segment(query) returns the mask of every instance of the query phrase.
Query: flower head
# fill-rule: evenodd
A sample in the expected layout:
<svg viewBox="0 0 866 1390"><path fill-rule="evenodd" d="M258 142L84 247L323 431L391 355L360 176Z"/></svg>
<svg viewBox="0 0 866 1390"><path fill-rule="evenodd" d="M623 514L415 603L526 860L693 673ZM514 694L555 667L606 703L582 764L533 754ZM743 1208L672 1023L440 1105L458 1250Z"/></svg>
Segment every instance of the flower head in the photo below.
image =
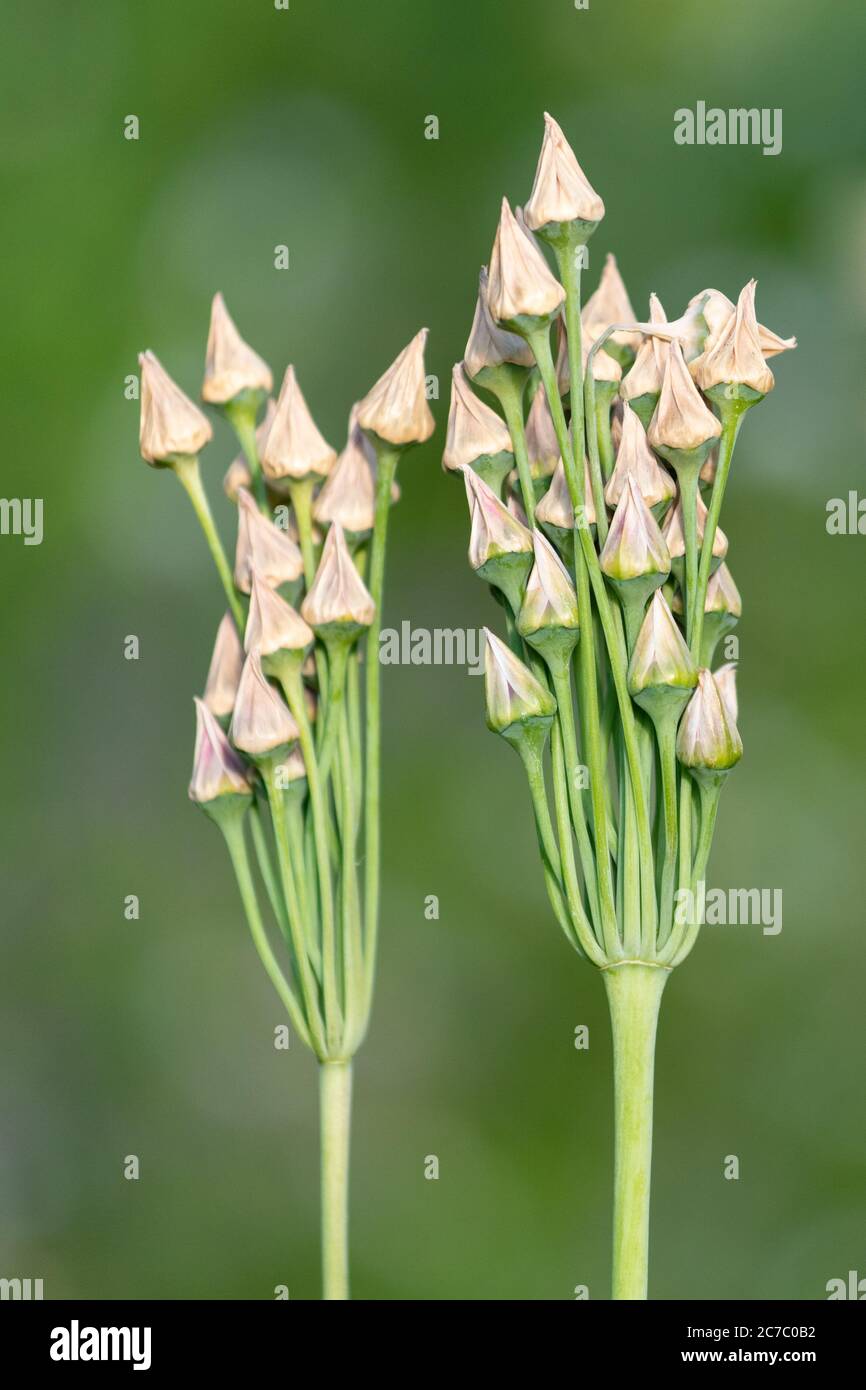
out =
<svg viewBox="0 0 866 1390"><path fill-rule="evenodd" d="M212 438L212 427L201 411L174 382L152 351L148 350L139 355L141 374L140 401L140 452L145 461L154 465L171 465L177 456L195 456Z"/></svg>
<svg viewBox="0 0 866 1390"><path fill-rule="evenodd" d="M751 280L741 292L736 309L729 317L725 326L715 335L711 346L689 364L689 369L697 385L705 392L723 384L743 385L763 396L773 389L774 378L762 355L755 311L755 295L756 281Z"/></svg>
<svg viewBox="0 0 866 1390"><path fill-rule="evenodd" d="M589 183L560 127L553 117L544 113L545 130L531 195L524 209L527 226L536 231L561 224L580 222L596 225L604 216L604 203Z"/></svg>
<svg viewBox="0 0 866 1390"><path fill-rule="evenodd" d="M376 457L372 444L357 423L356 414L353 410L347 443L314 503L313 516L322 526L337 522L348 534L359 537L372 531L375 517L375 491Z"/></svg>
<svg viewBox="0 0 866 1390"><path fill-rule="evenodd" d="M576 593L570 576L550 543L539 531L533 531L534 564L530 573L517 622L517 630L529 644L545 655L569 656L578 639L580 627Z"/></svg>
<svg viewBox="0 0 866 1390"><path fill-rule="evenodd" d="M356 635L361 629L370 625L375 614L375 604L364 584L348 550L341 525L334 521L327 534L315 578L301 606L301 616L315 632L325 635L338 630L345 635Z"/></svg>
<svg viewBox="0 0 866 1390"><path fill-rule="evenodd" d="M303 572L303 560L298 546L281 530L260 512L250 493L242 488L237 492L238 510L238 531L234 572L235 583L240 592L250 594L254 570L267 584L275 588L298 579Z"/></svg>
<svg viewBox="0 0 866 1390"><path fill-rule="evenodd" d="M495 634L485 628L485 688L487 723L491 730L506 736L519 734L520 729L533 724L548 727L556 710L556 701L530 671Z"/></svg>
<svg viewBox="0 0 866 1390"><path fill-rule="evenodd" d="M527 368L532 367L535 362L534 355L523 337L499 327L492 319L488 305L488 273L486 267L482 267L479 276L479 288L474 318L464 353L463 366L468 377L474 380L491 369L495 369L506 363Z"/></svg>
<svg viewBox="0 0 866 1390"><path fill-rule="evenodd" d="M532 554L532 537L528 529L513 516L492 490L477 474L467 468L463 474L471 517L471 530L469 550L469 562L473 569L480 570L491 560L507 554Z"/></svg>
<svg viewBox="0 0 866 1390"><path fill-rule="evenodd" d="M203 700L208 709L219 719L231 715L243 664L244 654L233 617L227 611L219 624L207 677Z"/></svg>
<svg viewBox="0 0 866 1390"><path fill-rule="evenodd" d="M402 447L426 441L435 430L435 422L427 404L424 354L428 332L425 327L419 331L361 401L358 410L358 422L360 426L391 445Z"/></svg>
<svg viewBox="0 0 866 1390"><path fill-rule="evenodd" d="M709 289L701 292L690 300L688 308L694 308L703 300L702 315L707 327L707 333L704 350L711 349L737 308L728 297L718 290ZM797 347L796 336L785 339L761 324L757 324L757 330L759 346L765 359Z"/></svg>
<svg viewBox="0 0 866 1390"><path fill-rule="evenodd" d="M267 393L271 391L273 383L271 370L264 361L241 337L228 311L221 292L213 297L206 355L205 373L201 396L207 403L223 405L245 391L261 391Z"/></svg>
<svg viewBox="0 0 866 1390"><path fill-rule="evenodd" d="M189 789L189 798L204 807L222 797L229 796L251 797L252 788L247 769L226 737L214 714L200 698L194 697L196 713L196 731L193 768Z"/></svg>
<svg viewBox="0 0 866 1390"><path fill-rule="evenodd" d="M264 674L259 654L251 650L246 657L237 694L231 726L231 739L236 747L255 759L264 757L295 741L299 734L298 728L285 702Z"/></svg>
<svg viewBox="0 0 866 1390"><path fill-rule="evenodd" d="M647 433L649 444L664 455L695 451L708 445L721 434L721 424L704 402L693 381L685 361L680 343L674 340L669 343L660 396Z"/></svg>
<svg viewBox="0 0 866 1390"><path fill-rule="evenodd" d="M742 757L743 747L735 722L731 718L712 673L703 667L698 674L698 684L686 708L679 726L676 748L679 761L697 773L719 774L730 770Z"/></svg>
<svg viewBox="0 0 866 1390"><path fill-rule="evenodd" d="M263 472L268 479L288 478L297 481L311 477L324 478L330 471L336 456L335 451L324 439L314 422L297 380L294 368L291 364L286 371L272 422L266 439L262 460Z"/></svg>
<svg viewBox="0 0 866 1390"><path fill-rule="evenodd" d="M488 309L495 322L508 326L523 320L548 320L557 313L565 298L565 291L552 274L541 252L519 224L511 210L507 199L503 197L500 217L490 261L488 292Z"/></svg>
<svg viewBox="0 0 866 1390"><path fill-rule="evenodd" d="M511 437L502 419L472 391L461 364L456 364L452 371L451 398L445 450L443 454L443 468L457 472L465 465L472 466L479 458L492 458L499 454L511 455L513 451Z"/></svg>

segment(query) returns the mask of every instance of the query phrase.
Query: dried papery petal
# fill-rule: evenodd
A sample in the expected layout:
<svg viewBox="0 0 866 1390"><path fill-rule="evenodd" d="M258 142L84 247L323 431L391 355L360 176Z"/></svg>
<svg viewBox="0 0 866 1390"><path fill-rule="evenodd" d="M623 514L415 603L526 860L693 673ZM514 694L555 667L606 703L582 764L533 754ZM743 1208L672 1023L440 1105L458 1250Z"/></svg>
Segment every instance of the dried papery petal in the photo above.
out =
<svg viewBox="0 0 866 1390"><path fill-rule="evenodd" d="M319 478L327 477L336 458L336 452L324 439L314 422L297 380L294 368L291 364L286 371L262 456L262 470L269 480L287 478L298 481L312 477Z"/></svg>
<svg viewBox="0 0 866 1390"><path fill-rule="evenodd" d="M608 252L597 289L587 300L581 315L583 334L591 346L612 324L632 324L636 316L613 254ZM626 331L617 331L609 341L619 347L637 351L643 342L640 332Z"/></svg>
<svg viewBox="0 0 866 1390"><path fill-rule="evenodd" d="M719 335L726 327L736 307L728 297L718 290L708 289L693 297L689 304L690 309L695 306L706 296L706 302L702 310L708 331L703 350L708 351L713 347ZM766 359L797 347L797 337L783 338L760 323L757 326L758 342L762 355Z"/></svg>
<svg viewBox="0 0 866 1390"><path fill-rule="evenodd" d="M531 195L524 209L527 225L535 231L551 224L566 224L576 221L597 224L604 216L604 203L589 183L559 125L549 113L544 112L545 130Z"/></svg>
<svg viewBox="0 0 866 1390"><path fill-rule="evenodd" d="M193 768L189 789L189 798L200 805L206 805L223 796L249 796L252 788L246 767L228 741L214 714L203 701L194 697L197 720Z"/></svg>
<svg viewBox="0 0 866 1390"><path fill-rule="evenodd" d="M273 383L271 371L267 364L242 338L228 311L221 293L217 293L213 298L206 354L205 373L201 397L210 404L225 404L244 391L271 391Z"/></svg>
<svg viewBox="0 0 866 1390"><path fill-rule="evenodd" d="M256 651L262 658L282 651L303 652L314 643L314 633L295 609L253 572L253 578L248 617L244 637L244 645L247 651Z"/></svg>
<svg viewBox="0 0 866 1390"><path fill-rule="evenodd" d="M212 438L212 427L201 411L185 394L167 373L153 352L147 350L138 356L141 370L140 393L140 452L145 461L152 464L170 463L178 456L195 456Z"/></svg>
<svg viewBox="0 0 866 1390"><path fill-rule="evenodd" d="M254 758L262 757L298 739L298 728L284 700L264 675L258 653L250 651L246 658L237 694L231 727L231 738L236 747Z"/></svg>
<svg viewBox="0 0 866 1390"><path fill-rule="evenodd" d="M626 404L623 414L622 431L614 469L605 489L605 499L609 506L616 508L629 476L633 478L644 501L650 509L667 503L676 495L676 485L670 474L660 466L656 457L649 446L643 426L635 413Z"/></svg>
<svg viewBox="0 0 866 1390"><path fill-rule="evenodd" d="M643 500L633 477L628 477L615 512L599 561L601 569L611 580L626 581L652 575L667 575L670 570L670 557L662 534L654 518Z"/></svg>
<svg viewBox="0 0 866 1390"><path fill-rule="evenodd" d="M314 581L301 606L301 617L316 631L344 628L353 631L369 626L375 614L375 604L364 584L348 550L341 526L335 522L328 531Z"/></svg>
<svg viewBox="0 0 866 1390"><path fill-rule="evenodd" d="M735 722L731 718L711 672L703 667L699 672L697 686L680 722L676 746L678 759L683 765L699 772L724 772L734 766L742 756L743 748Z"/></svg>
<svg viewBox="0 0 866 1390"><path fill-rule="evenodd" d="M486 370L498 367L505 363L526 367L533 367L535 360L532 351L522 337L499 327L492 319L488 306L488 273L486 267L482 267L479 277L479 289L474 318L464 353L463 366L468 377L473 380Z"/></svg>
<svg viewBox="0 0 866 1390"><path fill-rule="evenodd" d="M686 548L685 542L683 510L680 498L669 511L661 529L672 560L684 557ZM698 547L703 543L708 510L702 499L698 496L696 500L696 528ZM728 540L721 528L717 525L713 542L712 555L719 561L723 560L728 550Z"/></svg>
<svg viewBox="0 0 866 1390"><path fill-rule="evenodd" d="M647 433L648 443L660 453L672 452L683 453L698 450L721 435L721 424L704 402L691 377L678 340L669 344L661 393Z"/></svg>
<svg viewBox="0 0 866 1390"><path fill-rule="evenodd" d="M218 718L225 718L232 712L244 658L244 653L233 617L227 612L219 624L207 677L203 699L210 711Z"/></svg>
<svg viewBox="0 0 866 1390"><path fill-rule="evenodd" d="M735 312L731 314L726 325L717 335L712 345L688 365L696 384L705 392L724 384L735 384L745 386L761 395L766 395L774 386L773 374L766 364L760 347L755 309L755 295L756 281L751 280L741 292Z"/></svg>
<svg viewBox="0 0 866 1390"><path fill-rule="evenodd" d="M533 723L549 724L556 710L556 701L530 671L495 634L484 628L485 641L485 684L487 723L493 732L503 733L515 726Z"/></svg>
<svg viewBox="0 0 866 1390"><path fill-rule="evenodd" d="M736 724L738 717L738 702L736 682L737 662L728 662L718 669L714 674L716 685L731 721Z"/></svg>
<svg viewBox="0 0 866 1390"><path fill-rule="evenodd" d="M361 401L358 408L358 422L361 427L394 446L405 446L426 441L434 432L435 422L427 403L424 358L428 329L422 328Z"/></svg>
<svg viewBox="0 0 866 1390"><path fill-rule="evenodd" d="M552 274L541 252L520 227L506 199L502 199L500 219L490 261L488 292L488 305L491 316L497 323L512 324L523 319L546 319L557 313L565 297L565 291Z"/></svg>
<svg viewBox="0 0 866 1390"><path fill-rule="evenodd" d="M463 364L456 364L452 371L451 398L445 450L443 454L443 468L457 472L467 465L471 466L480 458L512 453L512 441L504 421L472 391L463 369Z"/></svg>
<svg viewBox="0 0 866 1390"><path fill-rule="evenodd" d="M298 546L282 531L260 512L251 494L244 489L239 489L237 496L238 506L238 532L234 573L235 584L240 591L249 594L254 570L267 584L275 588L299 578L303 572L303 560Z"/></svg>

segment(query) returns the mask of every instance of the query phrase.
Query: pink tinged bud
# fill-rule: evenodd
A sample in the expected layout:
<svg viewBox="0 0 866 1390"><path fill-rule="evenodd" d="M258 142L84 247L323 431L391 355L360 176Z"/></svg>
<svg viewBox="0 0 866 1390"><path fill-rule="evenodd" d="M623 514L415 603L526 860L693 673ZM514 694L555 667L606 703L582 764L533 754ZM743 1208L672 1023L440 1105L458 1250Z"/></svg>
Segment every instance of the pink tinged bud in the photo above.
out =
<svg viewBox="0 0 866 1390"><path fill-rule="evenodd" d="M532 555L532 536L528 529L515 518L487 484L470 469L464 469L464 479L471 516L471 534L468 554L470 564L474 570L479 571L490 561L509 554Z"/></svg>
<svg viewBox="0 0 866 1390"><path fill-rule="evenodd" d="M506 331L493 322L488 305L488 276L486 267L482 267L479 278L479 289L474 318L464 354L463 366L468 377L474 381L481 373L501 366L506 363L529 368L535 364L534 355L524 339L516 334Z"/></svg>
<svg viewBox="0 0 866 1390"><path fill-rule="evenodd" d="M254 572L271 587L275 588L298 579L303 572L303 560L298 546L282 531L260 512L251 494L244 489L239 489L237 496L238 504L238 532L234 573L235 583L240 592L250 594Z"/></svg>
<svg viewBox="0 0 866 1390"><path fill-rule="evenodd" d="M721 424L704 402L691 377L679 341L673 341L669 344L661 393L647 433L648 442L654 449L664 454L690 453L707 447L721 435Z"/></svg>
<svg viewBox="0 0 866 1390"><path fill-rule="evenodd" d="M242 338L226 307L222 294L218 292L213 298L206 354L205 373L201 397L210 404L224 405L245 391L271 392L273 382L272 373L267 364Z"/></svg>
<svg viewBox="0 0 866 1390"><path fill-rule="evenodd" d="M539 387L533 397L527 416L525 430L526 448L533 477L544 477L552 475L561 457L553 419L545 390Z"/></svg>
<svg viewBox="0 0 866 1390"><path fill-rule="evenodd" d="M565 298L565 291L552 274L542 253L521 228L510 208L507 199L503 198L500 217L490 261L488 292L488 307L494 321L507 326L523 320L549 319L558 312Z"/></svg>
<svg viewBox="0 0 866 1390"><path fill-rule="evenodd" d="M199 409L175 383L152 352L148 350L138 356L141 372L140 397L140 452L146 462L156 465L171 464L177 456L196 456L213 435L210 423Z"/></svg>
<svg viewBox="0 0 866 1390"><path fill-rule="evenodd" d="M581 315L583 333L591 345L613 324L633 324L636 316L613 254L609 252L597 288L587 301ZM612 335L611 343L636 352L642 342L641 333L634 331L618 331Z"/></svg>
<svg viewBox="0 0 866 1390"><path fill-rule="evenodd" d="M205 806L224 796L250 796L252 789L246 767L228 741L212 712L203 701L196 697L194 701L197 721L192 778L189 785L189 798L195 802Z"/></svg>
<svg viewBox="0 0 866 1390"><path fill-rule="evenodd" d="M476 395L469 384L461 364L455 364L452 373L451 398L445 449L443 455L443 468L457 472L465 466L472 466L479 458L492 458L499 454L513 454L511 436L502 419Z"/></svg>
<svg viewBox="0 0 866 1390"><path fill-rule="evenodd" d="M323 478L327 476L336 458L336 452L324 439L314 422L297 380L294 368L291 364L286 371L262 457L262 469L268 479L288 478L296 481L312 477Z"/></svg>
<svg viewBox="0 0 866 1390"><path fill-rule="evenodd" d="M762 396L774 388L774 378L761 352L755 309L755 295L756 281L752 280L742 290L735 311L731 313L726 324L715 337L712 345L690 363L689 369L697 385L706 392L717 386L732 384L745 386Z"/></svg>
<svg viewBox="0 0 866 1390"><path fill-rule="evenodd" d="M230 613L226 613L219 625L208 672L204 695L204 703L216 718L224 718L230 715L233 709L244 658L244 654L235 623Z"/></svg>
<svg viewBox="0 0 866 1390"><path fill-rule="evenodd" d="M621 393L625 401L645 396L658 396L661 390L665 364L665 351L662 339L654 335L650 335L644 338L637 352L634 363L623 379ZM666 315L658 298L653 292L649 300L650 322L654 324L666 324Z"/></svg>
<svg viewBox="0 0 866 1390"><path fill-rule="evenodd" d="M556 711L556 701L529 670L498 637L485 628L485 689L487 722L492 731L505 735L516 734L528 725L549 726Z"/></svg>
<svg viewBox="0 0 866 1390"><path fill-rule="evenodd" d="M424 355L428 332L425 327L411 341L379 379L360 403L358 411L359 426L398 448L425 442L434 433L435 423L427 403Z"/></svg>
<svg viewBox="0 0 866 1390"><path fill-rule="evenodd" d="M697 668L661 590L654 593L646 612L633 651L628 670L628 688L633 697L653 712L653 699L646 693L664 690L688 691L696 685L698 677ZM658 710L662 707L657 703L654 708Z"/></svg>
<svg viewBox="0 0 866 1390"><path fill-rule="evenodd" d="M679 499L675 505L668 513L661 529L672 560L682 559L686 550L682 504ZM726 555L728 550L728 540L724 532L717 525L713 542L712 554L716 569ZM698 547L703 543L708 510L702 499L698 496L696 500L696 526Z"/></svg>
<svg viewBox="0 0 866 1390"><path fill-rule="evenodd" d="M506 505L508 512L522 525L528 529L528 519L521 503L517 496L512 492L507 496Z"/></svg>
<svg viewBox="0 0 866 1390"><path fill-rule="evenodd" d="M728 614L737 619L742 616L742 599L729 569L724 562L709 579L704 612Z"/></svg>
<svg viewBox="0 0 866 1390"><path fill-rule="evenodd" d="M537 529L533 534L534 555L535 561L528 580L517 622L518 631L529 644L544 654L552 650L551 643L555 643L558 653L567 656L573 649L579 634L579 617L576 593L568 572L548 540ZM564 646L562 641L563 633L567 636Z"/></svg>
<svg viewBox="0 0 866 1390"><path fill-rule="evenodd" d="M736 725L738 717L738 701L736 683L737 664L733 661L725 664L714 673L715 682L731 722Z"/></svg>
<svg viewBox="0 0 866 1390"><path fill-rule="evenodd" d="M360 537L369 533L373 527L375 516L375 485L376 463L375 453L370 442L358 425L351 425L347 446L339 456L332 472L316 499L313 508L313 516L323 527L337 522L349 535Z"/></svg>
<svg viewBox="0 0 866 1390"><path fill-rule="evenodd" d="M258 652L249 651L244 665L235 704L231 727L231 738L236 747L253 758L263 757L296 741L300 732L285 702L264 674Z"/></svg>
<svg viewBox="0 0 866 1390"><path fill-rule="evenodd" d="M247 651L257 652L262 658L286 651L302 654L314 643L314 633L292 606L262 580L254 572L248 616L243 644Z"/></svg>
<svg viewBox="0 0 866 1390"><path fill-rule="evenodd" d="M370 625L375 614L375 605L356 568L346 545L342 529L338 523L334 523L327 534L316 574L312 585L302 604L301 616L316 632L325 633L339 629L347 634L353 634Z"/></svg>
<svg viewBox="0 0 866 1390"><path fill-rule="evenodd" d="M661 531L638 490L633 478L629 476L618 504L599 561L601 569L609 579L620 582L653 576L666 577L670 570L670 556Z"/></svg>
<svg viewBox="0 0 866 1390"><path fill-rule="evenodd" d="M604 203L589 183L560 127L551 115L545 112L545 130L531 195L524 209L527 225L535 231L551 225L572 223L576 221L597 224L604 216Z"/></svg>
<svg viewBox="0 0 866 1390"><path fill-rule="evenodd" d="M622 431L614 469L605 489L605 499L610 507L616 507L629 477L633 478L644 501L650 509L666 506L676 494L676 485L670 474L660 466L656 457L649 446L644 428L635 412L627 404L623 411Z"/></svg>
<svg viewBox="0 0 866 1390"><path fill-rule="evenodd" d="M535 514L538 522L546 528L550 528L558 533L564 531L572 532L574 525L574 511L568 487L564 466L560 460L553 475L549 489L536 508ZM586 525L595 525L597 520L594 505L588 461L584 458L584 518Z"/></svg>
<svg viewBox="0 0 866 1390"><path fill-rule="evenodd" d="M687 706L679 726L676 749L679 761L697 774L717 774L730 770L742 757L743 747L735 722L731 719L712 673L703 667L698 673L698 685Z"/></svg>

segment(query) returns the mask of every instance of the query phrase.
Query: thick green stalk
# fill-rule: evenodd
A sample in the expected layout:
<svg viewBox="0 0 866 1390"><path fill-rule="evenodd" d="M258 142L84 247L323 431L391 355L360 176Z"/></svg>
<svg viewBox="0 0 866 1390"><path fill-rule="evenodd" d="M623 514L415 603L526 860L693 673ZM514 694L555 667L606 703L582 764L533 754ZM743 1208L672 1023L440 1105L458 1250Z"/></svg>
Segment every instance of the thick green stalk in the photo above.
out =
<svg viewBox="0 0 866 1390"><path fill-rule="evenodd" d="M174 463L173 470L187 493L200 524L222 583L224 591L239 632L243 636L246 620L242 605L234 585L232 574L220 539L213 518L201 478L198 456L183 456Z"/></svg>
<svg viewBox="0 0 866 1390"><path fill-rule="evenodd" d="M654 1056L658 1013L668 971L656 966L628 962L603 971L610 1012L614 1056L615 1134L613 1256L612 1299L617 1300L642 1300L647 1298L649 1220L652 1143Z"/></svg>
<svg viewBox="0 0 866 1390"><path fill-rule="evenodd" d="M347 1300L349 1295L348 1220L349 1164L351 1109L352 1065L350 1060L329 1060L321 1063L320 1072L321 1200L322 1255L323 1275L323 1299L328 1301Z"/></svg>

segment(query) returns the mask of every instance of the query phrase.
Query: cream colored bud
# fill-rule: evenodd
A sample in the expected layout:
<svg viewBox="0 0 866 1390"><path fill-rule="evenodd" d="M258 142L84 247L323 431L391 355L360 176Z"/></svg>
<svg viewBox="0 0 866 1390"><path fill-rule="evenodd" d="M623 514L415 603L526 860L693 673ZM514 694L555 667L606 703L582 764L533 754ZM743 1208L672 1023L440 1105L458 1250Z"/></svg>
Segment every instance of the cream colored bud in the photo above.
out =
<svg viewBox="0 0 866 1390"><path fill-rule="evenodd" d="M375 614L375 604L364 584L348 550L341 525L334 522L327 533L315 578L301 606L301 617L317 632L339 629L354 633L370 625Z"/></svg>
<svg viewBox="0 0 866 1390"><path fill-rule="evenodd" d="M716 773L728 771L742 757L743 747L735 722L731 718L711 672L703 667L699 672L697 686L680 722L677 739L677 755L681 763L696 772Z"/></svg>
<svg viewBox="0 0 866 1390"><path fill-rule="evenodd" d="M532 638L541 631L564 630L574 633L579 627L579 619L576 592L570 576L550 543L539 531L533 531L534 564L529 576L517 623L519 633L534 646L540 645Z"/></svg>
<svg viewBox="0 0 866 1390"><path fill-rule="evenodd" d="M714 673L715 682L731 722L737 724L738 714L738 700L736 683L737 667L736 662L728 662Z"/></svg>
<svg viewBox="0 0 866 1390"><path fill-rule="evenodd" d="M589 183L559 125L549 113L544 113L545 130L531 194L524 210L527 225L535 231L552 224L567 224L577 221L596 224L604 217L604 203Z"/></svg>
<svg viewBox="0 0 866 1390"><path fill-rule="evenodd" d="M726 613L737 619L742 616L742 599L729 569L723 562L712 576L711 574L708 584L705 605L705 613Z"/></svg>
<svg viewBox="0 0 866 1390"><path fill-rule="evenodd" d="M565 291L552 274L542 253L520 227L507 201L503 197L500 217L490 261L488 292L488 307L494 322L507 325L523 320L548 319L558 312L565 298Z"/></svg>
<svg viewBox="0 0 866 1390"><path fill-rule="evenodd" d="M231 727L231 738L236 747L254 758L262 757L294 742L299 736L298 727L282 697L265 677L258 652L250 651L246 657L237 694Z"/></svg>
<svg viewBox="0 0 866 1390"><path fill-rule="evenodd" d="M428 331L425 327L417 333L359 404L358 422L362 428L371 432L387 443L400 447L423 442L430 438L435 428L435 422L427 404L424 354Z"/></svg>
<svg viewBox="0 0 866 1390"><path fill-rule="evenodd" d="M599 561L601 570L609 578L616 581L626 581L653 575L667 575L670 570L670 557L662 533L638 490L635 479L629 475L618 504Z"/></svg>
<svg viewBox="0 0 866 1390"><path fill-rule="evenodd" d="M648 443L663 455L669 452L681 453L699 450L721 435L721 424L706 405L696 387L684 359L681 344L675 340L669 344L660 396L647 433Z"/></svg>
<svg viewBox="0 0 866 1390"><path fill-rule="evenodd" d="M366 535L372 530L375 517L375 483L376 461L375 452L368 438L357 424L351 424L348 441L313 505L313 517L323 526L336 522L348 533L358 537Z"/></svg>
<svg viewBox="0 0 866 1390"><path fill-rule="evenodd" d="M661 689L688 690L697 684L697 669L693 659L661 590L657 588L649 604L636 641L628 669L628 689L636 700L645 692ZM651 707L650 701L639 701Z"/></svg>
<svg viewBox="0 0 866 1390"><path fill-rule="evenodd" d="M686 549L682 503L679 497L675 506L671 508L666 517L662 528L662 532L672 560L678 559L685 556ZM696 499L696 528L698 548L702 547L708 513L708 509L699 495ZM712 555L716 561L721 562L726 556L729 544L725 533L717 525L713 542Z"/></svg>
<svg viewBox="0 0 866 1390"><path fill-rule="evenodd" d="M244 637L244 645L247 651L255 651L263 658L285 651L302 653L314 643L314 633L296 610L254 572L248 616Z"/></svg>
<svg viewBox="0 0 866 1390"><path fill-rule="evenodd" d="M670 474L660 466L656 457L649 446L644 428L635 412L626 404L623 414L622 431L614 469L605 489L605 499L610 508L617 506L629 476L633 478L644 501L650 509L669 503L676 493L676 485Z"/></svg>
<svg viewBox="0 0 866 1390"><path fill-rule="evenodd" d="M507 511L523 526L529 529L528 519L522 504L514 492L510 492L507 497L506 502ZM513 472L510 477L515 487L519 485L519 480Z"/></svg>
<svg viewBox="0 0 866 1390"><path fill-rule="evenodd" d="M648 335L642 341L637 351L634 363L623 379L621 393L625 400L646 396L658 396L661 390L665 363L665 351L662 339L655 335ZM649 300L650 322L654 324L666 324L666 315L658 297L653 292Z"/></svg>
<svg viewBox="0 0 866 1390"><path fill-rule="evenodd" d="M286 370L273 419L267 437L262 457L262 469L267 479L287 478L296 481L312 477L323 478L329 474L336 457L336 452L324 439L314 422L297 380L294 368L291 364Z"/></svg>
<svg viewBox="0 0 866 1390"><path fill-rule="evenodd" d="M493 321L488 308L488 275L486 267L482 267L479 277L479 289L474 318L464 353L463 365L467 376L474 381L485 370L494 369L506 363L529 368L535 364L534 354L522 337L501 328Z"/></svg>
<svg viewBox="0 0 866 1390"><path fill-rule="evenodd" d="M195 802L205 806L223 796L251 796L252 787L246 767L228 741L214 714L203 701L195 696L196 722L196 733L192 776L189 786L189 798Z"/></svg>
<svg viewBox="0 0 866 1390"><path fill-rule="evenodd" d="M470 564L474 570L479 570L491 560L507 554L529 554L532 550L532 537L528 529L515 518L487 484L471 470L466 467L463 474L471 517L471 533L468 555Z"/></svg>
<svg viewBox="0 0 866 1390"><path fill-rule="evenodd" d="M213 298L207 346L205 373L201 397L210 404L224 405L244 391L270 392L273 385L272 373L267 364L241 337L228 311L221 293L217 293Z"/></svg>
<svg viewBox="0 0 866 1390"><path fill-rule="evenodd" d="M760 346L755 309L755 295L756 281L751 280L741 292L735 312L729 316L727 324L716 336L711 346L689 364L689 369L697 385L706 392L717 386L731 384L746 386L760 395L766 395L774 386L773 374L765 362Z"/></svg>
<svg viewBox="0 0 866 1390"><path fill-rule="evenodd" d="M583 333L591 346L612 324L632 324L636 316L613 254L608 253L597 288L587 301L581 315ZM642 335L636 331L617 331L609 341L620 347L637 351L642 342Z"/></svg>
<svg viewBox="0 0 866 1390"><path fill-rule="evenodd" d="M560 459L552 478L550 486L536 508L535 515L539 523L557 532L570 531L574 528L574 512L563 463ZM584 458L584 518L587 525L595 525L597 520L594 504L588 461Z"/></svg>
<svg viewBox="0 0 866 1390"><path fill-rule="evenodd" d="M200 410L175 383L152 352L148 350L138 356L141 370L140 389L140 452L146 462L156 465L171 464L177 456L195 456L213 437L210 423Z"/></svg>
<svg viewBox="0 0 866 1390"><path fill-rule="evenodd" d="M515 726L539 725L548 727L556 710L556 701L529 670L498 637L484 627L485 643L485 685L487 724L496 733L506 733Z"/></svg>
<svg viewBox="0 0 866 1390"><path fill-rule="evenodd" d="M549 476L553 473L560 458L560 451L553 419L545 390L539 387L533 397L527 416L525 430L526 449L533 477Z"/></svg>
<svg viewBox="0 0 866 1390"><path fill-rule="evenodd" d="M243 650L233 617L227 611L218 628L208 673L203 699L209 710L218 718L224 718L230 715L233 709L244 658Z"/></svg>
<svg viewBox="0 0 866 1390"><path fill-rule="evenodd" d="M273 589L298 579L303 572L303 560L298 546L271 521L260 512L251 494L244 489L239 489L237 494L238 508L238 531L234 572L235 584L242 593L250 594L254 570Z"/></svg>
<svg viewBox="0 0 866 1390"><path fill-rule="evenodd" d="M452 371L452 384L446 443L443 455L443 468L457 472L467 465L471 466L480 458L513 453L510 434L501 417L480 399L471 388L463 369L463 364L456 364Z"/></svg>

